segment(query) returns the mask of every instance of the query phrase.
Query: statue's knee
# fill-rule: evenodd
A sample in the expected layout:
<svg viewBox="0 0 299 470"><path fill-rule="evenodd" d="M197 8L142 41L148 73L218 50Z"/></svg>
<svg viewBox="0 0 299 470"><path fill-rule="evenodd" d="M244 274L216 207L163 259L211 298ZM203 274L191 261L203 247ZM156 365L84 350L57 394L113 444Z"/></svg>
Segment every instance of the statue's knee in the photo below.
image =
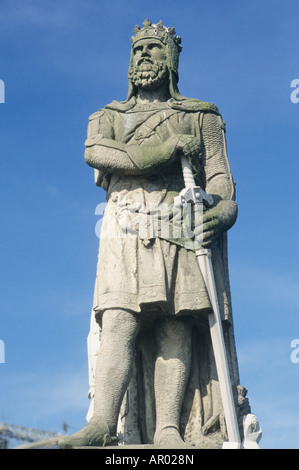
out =
<svg viewBox="0 0 299 470"><path fill-rule="evenodd" d="M188 320L184 320L173 318L167 318L169 319L164 319L156 324L156 340L158 348L161 352L173 351L173 352L177 351L178 355L182 351L188 351L191 346L191 341L192 329L190 324Z"/></svg>
<svg viewBox="0 0 299 470"><path fill-rule="evenodd" d="M103 315L102 328L102 332L103 338L109 338L111 341L114 337L114 341L125 340L129 340L137 335L139 328L139 321L138 317L131 312L124 310L114 310L106 310Z"/></svg>

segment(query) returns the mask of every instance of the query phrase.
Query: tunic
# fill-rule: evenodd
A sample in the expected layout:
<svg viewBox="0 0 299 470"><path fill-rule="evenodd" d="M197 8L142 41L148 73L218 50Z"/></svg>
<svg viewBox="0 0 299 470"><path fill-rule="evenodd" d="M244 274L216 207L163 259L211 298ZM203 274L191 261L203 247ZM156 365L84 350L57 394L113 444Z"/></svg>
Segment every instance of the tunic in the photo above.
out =
<svg viewBox="0 0 299 470"><path fill-rule="evenodd" d="M173 315L205 315L211 312L211 305L192 245L186 248L186 238L182 232L178 235L174 234L175 220L172 209L174 198L185 187L180 163L178 159L170 165L149 176L137 176L117 174L107 175L102 179L102 184L107 191L107 205L103 220L100 242L94 298L94 311L99 317L105 310L114 308L130 310L136 313L151 313L156 312ZM121 103L114 102L90 117L88 133L89 138L98 134L121 143L142 148L161 144L174 134L189 134L197 137L201 142L201 154L200 161L194 163L198 183L209 193L218 195L224 199L233 198L234 188L225 152L224 124L218 112L186 111L172 106L171 100L161 105L138 108L133 97L129 106L121 106ZM153 218L154 207L166 208L166 225L153 230L153 223L158 220ZM228 293L222 285L221 292L222 297ZM162 217L160 213L157 217L160 222Z"/></svg>

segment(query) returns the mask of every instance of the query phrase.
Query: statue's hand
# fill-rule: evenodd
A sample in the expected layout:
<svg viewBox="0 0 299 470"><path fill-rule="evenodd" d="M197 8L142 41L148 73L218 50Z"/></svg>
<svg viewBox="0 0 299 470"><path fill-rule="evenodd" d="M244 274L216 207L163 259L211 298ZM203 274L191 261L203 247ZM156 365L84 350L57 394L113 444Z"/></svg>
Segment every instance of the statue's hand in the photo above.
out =
<svg viewBox="0 0 299 470"><path fill-rule="evenodd" d="M232 200L220 200L217 205L211 208L206 209L203 214L203 242L202 246L205 248L209 248L218 237L223 233L230 229L234 224L236 220L238 210L236 202Z"/></svg>
<svg viewBox="0 0 299 470"><path fill-rule="evenodd" d="M221 211L219 207L220 206L216 206L205 210L203 216L203 241L202 246L205 248L210 248L214 241L223 233L224 229L223 222L221 216Z"/></svg>
<svg viewBox="0 0 299 470"><path fill-rule="evenodd" d="M178 140L176 144L176 148L175 149L180 152L183 152L184 155L191 160L194 158L198 157L198 156L200 152L200 144L199 140L195 137L191 135L183 134L184 135L180 135Z"/></svg>

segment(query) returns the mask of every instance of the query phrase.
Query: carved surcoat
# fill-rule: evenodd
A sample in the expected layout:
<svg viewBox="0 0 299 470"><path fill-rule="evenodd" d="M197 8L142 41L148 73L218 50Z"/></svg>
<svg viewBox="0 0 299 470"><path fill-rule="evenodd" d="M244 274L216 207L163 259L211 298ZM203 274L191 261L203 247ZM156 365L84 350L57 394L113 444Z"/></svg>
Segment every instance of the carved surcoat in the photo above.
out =
<svg viewBox="0 0 299 470"><path fill-rule="evenodd" d="M160 231L151 237L151 233L144 229L150 225L148 215L149 209L162 204L171 207L174 198L183 189L184 184L180 162L179 159L170 165L147 176L143 175L105 174L97 172L98 182L107 192L107 205L103 220L98 261L94 300L94 312L101 315L105 309L118 308L130 310L137 313L144 312L148 313L155 312L173 315L205 315L212 310L202 276L200 272L194 250L186 249L184 237L173 237ZM216 107L188 106L170 100L166 103L139 108L134 97L128 103L113 102L90 117L88 132L88 141L96 139L99 135L115 142L115 148L119 144L128 144L128 148L141 150L165 142L172 134L189 134L197 137L201 144L200 162L194 164L197 182L207 193L219 196L223 199L234 199L234 185L227 160L224 123ZM230 319L230 303L226 261L223 251L223 239L213 247L213 256L223 318ZM132 229L123 233L122 220ZM172 224L171 216L167 220Z"/></svg>

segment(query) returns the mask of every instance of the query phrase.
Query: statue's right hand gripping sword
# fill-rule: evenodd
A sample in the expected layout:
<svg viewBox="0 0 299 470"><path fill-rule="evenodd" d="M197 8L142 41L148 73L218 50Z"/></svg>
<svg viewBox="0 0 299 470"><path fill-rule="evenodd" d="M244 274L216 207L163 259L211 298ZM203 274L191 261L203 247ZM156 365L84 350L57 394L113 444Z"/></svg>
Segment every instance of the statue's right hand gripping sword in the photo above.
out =
<svg viewBox="0 0 299 470"><path fill-rule="evenodd" d="M231 381L224 339L221 319L214 276L210 249L201 248L196 250L196 254L201 272L204 279L209 296L213 311L209 316L209 324L212 343L216 365L221 395L228 436L228 442L224 442L223 448L241 448L241 443L239 429L232 389ZM175 204L179 204L184 205L191 202L194 206L195 210L203 210L203 204L205 203L211 206L213 203L213 197L209 195L200 187L196 186L191 166L187 157L182 156L181 161L184 179L185 187L176 198Z"/></svg>

